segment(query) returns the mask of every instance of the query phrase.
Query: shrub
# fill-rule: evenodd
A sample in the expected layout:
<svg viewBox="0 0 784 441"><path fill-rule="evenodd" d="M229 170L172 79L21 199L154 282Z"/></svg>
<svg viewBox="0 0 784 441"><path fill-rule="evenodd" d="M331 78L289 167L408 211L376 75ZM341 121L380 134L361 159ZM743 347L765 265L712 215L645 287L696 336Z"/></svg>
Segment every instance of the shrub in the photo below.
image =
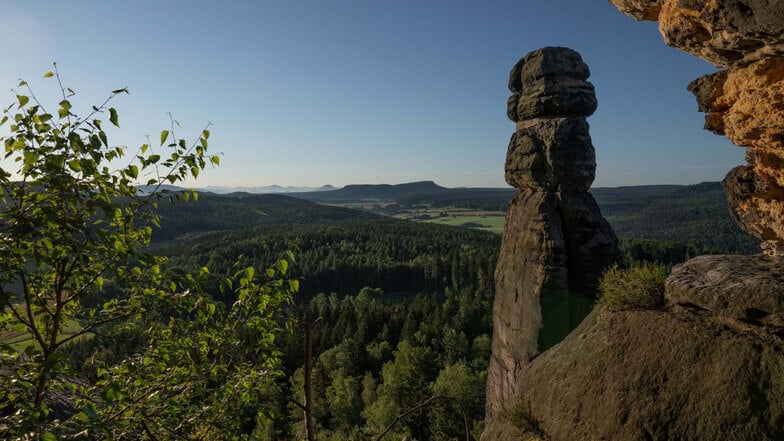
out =
<svg viewBox="0 0 784 441"><path fill-rule="evenodd" d="M540 422L536 417L532 415L530 401L526 404L521 402L519 404L513 407L504 409L502 413L502 418L504 418L517 428L526 434L530 435L534 435L540 440L546 440L547 436L540 426Z"/></svg>
<svg viewBox="0 0 784 441"><path fill-rule="evenodd" d="M661 264L643 263L624 269L614 266L605 273L600 284L601 297L600 302L606 305L612 310L649 309L654 309L662 307L664 303L664 282L670 270L667 266Z"/></svg>

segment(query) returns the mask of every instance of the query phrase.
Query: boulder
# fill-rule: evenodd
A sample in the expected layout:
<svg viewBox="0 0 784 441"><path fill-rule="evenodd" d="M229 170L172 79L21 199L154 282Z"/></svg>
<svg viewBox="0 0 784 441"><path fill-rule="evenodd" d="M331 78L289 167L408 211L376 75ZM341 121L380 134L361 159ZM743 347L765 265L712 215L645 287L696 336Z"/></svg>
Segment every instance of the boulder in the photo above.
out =
<svg viewBox="0 0 784 441"><path fill-rule="evenodd" d="M755 329L784 339L784 262L758 255L756 256L700 256L676 267L668 279L665 296L668 303L696 309L722 320L725 324L744 330Z"/></svg>
<svg viewBox="0 0 784 441"><path fill-rule="evenodd" d="M588 67L577 52L567 48L557 47L547 47L530 53L520 60L513 68L510 74L509 89L514 94L508 99L507 114L512 121L518 122L540 117L579 116L589 116L596 110L597 102L593 85L586 80L590 74Z"/></svg>
<svg viewBox="0 0 784 441"><path fill-rule="evenodd" d="M666 282L665 307L660 310L641 310L611 311L599 306L564 341L530 361L520 371L519 394L502 414L509 416L494 434L501 440L526 439L525 435L545 436L550 440L635 440L658 439L698 440L715 439L748 440L784 440L784 348L784 269L779 261L763 255L753 256L701 256L675 268Z"/></svg>

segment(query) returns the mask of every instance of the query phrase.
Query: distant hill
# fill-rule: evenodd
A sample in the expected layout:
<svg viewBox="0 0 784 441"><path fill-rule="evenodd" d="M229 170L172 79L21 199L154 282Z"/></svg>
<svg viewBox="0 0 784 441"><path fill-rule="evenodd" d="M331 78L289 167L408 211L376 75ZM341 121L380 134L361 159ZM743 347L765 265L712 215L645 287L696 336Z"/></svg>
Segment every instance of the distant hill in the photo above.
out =
<svg viewBox="0 0 784 441"><path fill-rule="evenodd" d="M186 188L170 185L165 184L160 186L150 185L141 185L136 187L137 194L142 195L146 195L154 191L182 192L186 190Z"/></svg>
<svg viewBox="0 0 784 441"><path fill-rule="evenodd" d="M336 224L378 217L369 213L346 208L323 206L301 199L275 194L253 194L242 192L228 194L200 193L197 201L183 202L176 202L172 205L164 203L160 204L160 213L162 217L162 229L153 229L153 239L157 241L171 239L187 234L226 231L234 231L268 225L307 224L317 223Z"/></svg>
<svg viewBox="0 0 784 441"><path fill-rule="evenodd" d="M315 191L326 191L335 190L335 187L331 185L325 185L321 187L309 187L287 186L272 185L268 186L239 187L233 186L209 186L196 189L200 191L209 192L220 194L226 194L238 192L244 192L254 194L270 194L293 193L299 193Z"/></svg>
<svg viewBox="0 0 784 441"><path fill-rule="evenodd" d="M390 184L364 184L348 185L340 189L323 191L314 191L301 194L298 193L290 195L315 202L329 202L333 203L344 202L396 202L400 199L412 195L420 195L437 194L446 191L447 189L438 185L431 181L422 181L409 183L392 185Z"/></svg>
<svg viewBox="0 0 784 441"><path fill-rule="evenodd" d="M434 207L461 206L468 208L497 209L504 210L507 203L514 194L515 190L511 188L445 188L431 181L422 181L395 185L385 184L372 184L350 185L331 191L319 191L304 193L292 193L291 196L300 198L319 203L333 204L348 203L366 203L370 202L387 203L395 203L407 205L426 204Z"/></svg>
<svg viewBox="0 0 784 441"><path fill-rule="evenodd" d="M604 215L613 227L619 237L673 241L693 245L703 252L754 253L759 251L757 240L741 230L736 224L729 211L723 190L719 182L707 182L694 185L657 185L591 189ZM517 190L510 188L444 188L430 181L394 185L351 185L335 191L290 194L296 197L323 204L341 204L379 202L399 204L404 207L421 204L436 208L451 207L503 211Z"/></svg>
<svg viewBox="0 0 784 441"><path fill-rule="evenodd" d="M609 188L597 188L591 190L603 213L619 237L674 241L697 246L704 252L712 251L726 253L750 254L759 252L759 241L741 230L731 216L723 189L719 182L707 182L694 185L667 185Z"/></svg>

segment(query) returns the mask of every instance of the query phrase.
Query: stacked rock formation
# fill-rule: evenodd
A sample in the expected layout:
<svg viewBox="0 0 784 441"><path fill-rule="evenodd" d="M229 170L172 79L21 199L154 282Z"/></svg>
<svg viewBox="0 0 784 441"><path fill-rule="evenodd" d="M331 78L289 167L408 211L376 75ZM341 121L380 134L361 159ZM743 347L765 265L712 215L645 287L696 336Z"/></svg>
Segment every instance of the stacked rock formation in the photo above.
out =
<svg viewBox="0 0 784 441"><path fill-rule="evenodd" d="M694 81L688 88L696 94L701 110L707 112L706 128L724 135L747 150L749 165L732 170L723 183L732 209L742 227L763 240L764 254L753 256L700 256L676 267L665 283L664 305L654 310L630 310L612 311L602 306L595 308L582 324L558 345L525 363L531 347L518 347L520 358L497 352L520 364L514 365L516 382L503 391L511 402L498 401L499 393L491 388L492 366L488 383L488 418L484 440L542 439L579 441L662 439L696 440L717 439L760 441L784 440L784 263L784 137L784 2L764 0L609 0L622 11L638 19L658 20L666 42L703 58L725 69ZM504 256L504 248L497 272L497 293L494 336L524 335L509 323L527 331L538 317L527 312L517 323L504 308L510 308L508 277L517 259L527 259L516 268L537 269L536 257L523 245L536 243L531 239L517 247L518 257ZM552 226L541 220L526 233L542 240L545 249L559 250L548 242ZM513 409L506 418L492 418L490 404ZM492 361L498 365L496 351L500 349L494 340ZM552 211L543 210L537 219L547 218ZM515 291L525 300L527 290ZM546 231L536 237L535 226ZM529 122L522 122L517 129L528 127ZM539 257L551 257L545 250ZM504 236L504 247L511 238Z"/></svg>
<svg viewBox="0 0 784 441"><path fill-rule="evenodd" d="M488 374L485 440L503 439L503 409L517 400L521 370L539 351L538 342L542 321L541 303L546 297L561 295L566 291L590 297L595 294L599 278L605 268L622 260L616 237L588 190L595 177L595 155L586 118L594 112L597 106L593 85L587 81L590 71L577 52L567 48L547 47L529 53L515 65L510 74L509 88L512 92L507 109L508 117L517 124L509 145L505 169L506 181L519 190L509 206L496 275L492 353Z"/></svg>
<svg viewBox="0 0 784 441"><path fill-rule="evenodd" d="M688 88L697 96L700 110L706 113L706 129L725 135L734 143L746 148L748 165L733 169L723 181L732 212L743 229L762 240L763 251L769 256L784 256L784 2L764 0L609 0L622 11L639 20L659 21L660 29L666 43L709 61L725 70L696 79Z"/></svg>

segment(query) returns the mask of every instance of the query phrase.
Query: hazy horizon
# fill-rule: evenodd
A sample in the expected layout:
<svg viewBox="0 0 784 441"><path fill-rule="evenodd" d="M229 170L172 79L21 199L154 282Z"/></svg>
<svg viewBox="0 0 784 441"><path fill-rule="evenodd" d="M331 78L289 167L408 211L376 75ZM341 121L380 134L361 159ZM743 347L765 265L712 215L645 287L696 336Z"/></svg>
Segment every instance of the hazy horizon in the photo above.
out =
<svg viewBox="0 0 784 441"><path fill-rule="evenodd" d="M496 186L451 186L443 185L436 181L430 180L422 180L420 181L394 182L380 182L376 183L368 182L354 182L343 185L335 185L328 183L321 185L311 186L289 185L270 184L266 185L234 186L230 186L218 184L204 185L194 185L195 188L202 189L218 188L223 189L263 189L275 187L285 189L301 189L318 190L327 187L331 187L334 189L340 189L348 186L367 185L397 185L427 182L431 182L438 186L450 189L453 188L502 188L515 189L507 184ZM670 182L660 183L611 186L602 186L592 185L590 189L603 188L636 187L672 185L680 186L699 185L699 184L720 182L720 180L710 180L684 184L674 183Z"/></svg>

